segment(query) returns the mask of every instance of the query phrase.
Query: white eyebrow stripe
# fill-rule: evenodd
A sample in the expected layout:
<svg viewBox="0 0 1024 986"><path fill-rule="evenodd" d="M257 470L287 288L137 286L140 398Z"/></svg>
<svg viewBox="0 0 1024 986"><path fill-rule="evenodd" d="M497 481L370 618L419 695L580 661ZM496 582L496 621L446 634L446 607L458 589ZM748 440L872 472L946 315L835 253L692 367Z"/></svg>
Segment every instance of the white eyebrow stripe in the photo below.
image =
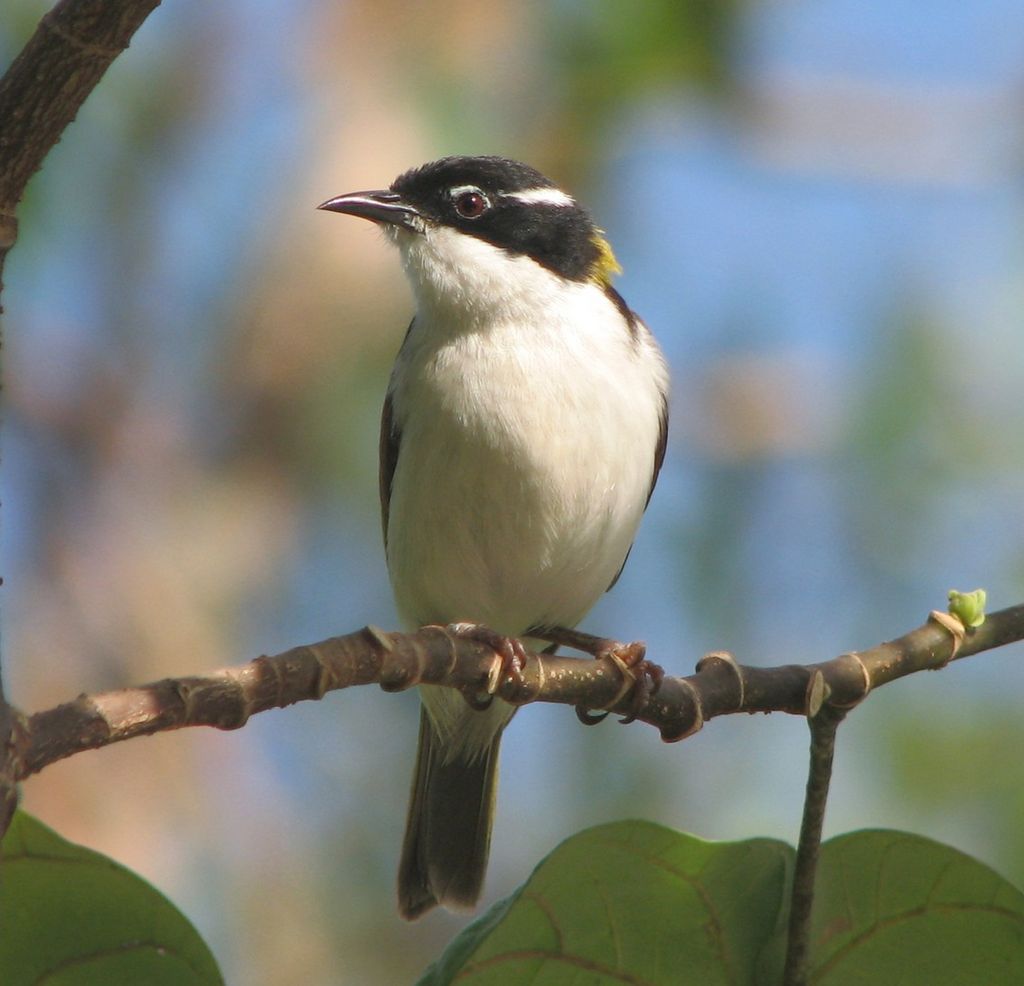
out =
<svg viewBox="0 0 1024 986"><path fill-rule="evenodd" d="M487 197L478 186L472 185L464 185L462 186L452 187L449 191L450 197L454 199L467 192L482 194L486 200Z"/></svg>
<svg viewBox="0 0 1024 986"><path fill-rule="evenodd" d="M538 203L566 207L575 205L575 200L569 195L560 189L552 187L540 187L511 193L507 196L525 204Z"/></svg>

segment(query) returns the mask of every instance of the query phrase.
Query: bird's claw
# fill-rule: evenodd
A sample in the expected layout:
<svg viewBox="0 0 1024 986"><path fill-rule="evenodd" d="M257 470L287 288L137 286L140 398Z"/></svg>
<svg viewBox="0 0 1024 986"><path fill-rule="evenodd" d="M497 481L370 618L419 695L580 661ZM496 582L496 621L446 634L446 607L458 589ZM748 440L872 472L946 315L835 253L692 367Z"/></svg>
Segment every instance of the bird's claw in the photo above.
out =
<svg viewBox="0 0 1024 986"><path fill-rule="evenodd" d="M581 705L575 707L575 712L578 719L582 724L590 726L598 725L606 719L609 713L607 711L595 713Z"/></svg>
<svg viewBox="0 0 1024 986"><path fill-rule="evenodd" d="M478 642L490 647L495 653L495 659L489 672L484 694L463 692L464 697L469 705L478 712L489 708L502 682L508 678L520 680L528 658L527 651L519 639L500 634L483 624L469 623L452 623L447 626L447 631L457 637Z"/></svg>
<svg viewBox="0 0 1024 986"><path fill-rule="evenodd" d="M608 706L612 708L632 693L631 709L620 722L624 724L634 721L646 701L657 692L664 677L664 671L661 666L646 660L646 645L640 641L624 643L608 638L598 637L573 629L558 627L534 627L527 633L556 644L561 644L591 655L599 660L606 658L612 661L621 673L622 684L618 693ZM595 725L607 717L607 712L596 713L583 707L576 707L577 718L584 724Z"/></svg>
<svg viewBox="0 0 1024 986"><path fill-rule="evenodd" d="M620 721L623 725L633 722L648 699L657 692L664 677L663 667L646 659L646 645L638 641L626 644L613 642L611 646L604 647L594 656L598 658L609 658L622 673L622 687L611 705L617 705L631 693L631 709Z"/></svg>

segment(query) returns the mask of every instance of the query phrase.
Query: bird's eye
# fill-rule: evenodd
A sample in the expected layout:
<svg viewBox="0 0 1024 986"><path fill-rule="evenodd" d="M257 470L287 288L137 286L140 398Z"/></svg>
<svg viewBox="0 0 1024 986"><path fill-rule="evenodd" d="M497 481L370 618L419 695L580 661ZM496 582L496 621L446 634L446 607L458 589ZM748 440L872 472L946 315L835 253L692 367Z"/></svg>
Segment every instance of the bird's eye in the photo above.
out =
<svg viewBox="0 0 1024 986"><path fill-rule="evenodd" d="M481 192L467 190L458 194L454 201L455 208L459 215L466 219L477 219L487 210L489 203L486 197Z"/></svg>

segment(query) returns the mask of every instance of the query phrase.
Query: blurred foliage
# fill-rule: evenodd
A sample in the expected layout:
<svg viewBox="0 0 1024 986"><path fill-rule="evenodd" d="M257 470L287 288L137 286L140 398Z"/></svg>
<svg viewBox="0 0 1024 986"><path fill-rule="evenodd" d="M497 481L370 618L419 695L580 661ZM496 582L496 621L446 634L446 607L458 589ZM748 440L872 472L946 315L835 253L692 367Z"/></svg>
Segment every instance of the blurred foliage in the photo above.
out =
<svg viewBox="0 0 1024 986"><path fill-rule="evenodd" d="M692 88L713 96L725 96L731 89L734 38L737 20L745 5L744 0L650 0L641 8L609 0L590 3L566 0L547 5L540 32L553 70L547 101L554 112L548 137L561 169L575 176L603 154L610 129L639 104L654 97L678 99L680 93Z"/></svg>
<svg viewBox="0 0 1024 986"><path fill-rule="evenodd" d="M1019 760L1012 752L1020 741L1020 718L1016 709L998 707L988 700L965 696L939 719L928 716L911 697L904 716L891 716L881 728L873 733L872 753L880 779L909 815L917 812L941 818L949 833L979 828L980 842L999 852L1008 876L1024 887L1024 830L1019 822L1024 815L1024 789Z"/></svg>
<svg viewBox="0 0 1024 986"><path fill-rule="evenodd" d="M640 10L609 0L590 3L558 2L548 5L544 35L553 43L549 51L561 75L565 115L579 126L596 129L622 109L649 97L692 85L714 94L729 89L736 19L744 4L739 0L651 0Z"/></svg>
<svg viewBox="0 0 1024 986"><path fill-rule="evenodd" d="M516 5L453 3L448 9L458 15L438 22L435 6L398 4L390 16L395 35L412 41L399 70L409 78L426 118L431 120L439 148L491 149L531 159L567 183L580 183L607 151L605 144L632 108L651 97L679 99L687 89L720 96L730 92L733 36L745 0L648 0L641 8L608 0L559 0L553 3Z"/></svg>
<svg viewBox="0 0 1024 986"><path fill-rule="evenodd" d="M879 350L869 357L872 371L866 376L851 419L852 436L849 448L851 478L859 492L849 500L861 532L855 543L884 553L884 562L897 566L927 540L934 504L955 481L984 466L981 421L966 414L955 398L956 375L971 372L935 321L911 310L877 333L875 343Z"/></svg>

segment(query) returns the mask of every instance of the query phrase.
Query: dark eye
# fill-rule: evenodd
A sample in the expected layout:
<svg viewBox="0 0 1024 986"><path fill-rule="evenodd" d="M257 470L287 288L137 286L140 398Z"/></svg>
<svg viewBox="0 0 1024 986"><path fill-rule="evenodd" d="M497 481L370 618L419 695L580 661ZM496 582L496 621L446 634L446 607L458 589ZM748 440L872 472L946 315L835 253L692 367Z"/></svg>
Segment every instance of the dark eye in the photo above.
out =
<svg viewBox="0 0 1024 986"><path fill-rule="evenodd" d="M489 203L486 197L479 191L462 191L454 200L455 209L461 217L468 219L477 219L487 210Z"/></svg>

